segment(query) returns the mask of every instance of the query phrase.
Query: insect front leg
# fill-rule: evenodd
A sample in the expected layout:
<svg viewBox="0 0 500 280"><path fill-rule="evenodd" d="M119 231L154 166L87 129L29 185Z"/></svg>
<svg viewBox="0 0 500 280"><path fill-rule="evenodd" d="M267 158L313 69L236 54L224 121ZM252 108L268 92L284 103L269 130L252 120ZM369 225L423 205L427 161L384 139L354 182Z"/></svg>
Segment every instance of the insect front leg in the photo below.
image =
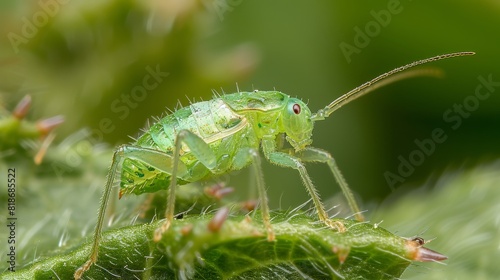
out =
<svg viewBox="0 0 500 280"><path fill-rule="evenodd" d="M79 268L75 271L74 276L75 279L81 279L83 273L89 269L97 261L102 230L105 216L105 212L108 204L110 195L115 177L125 158L136 159L142 161L163 172L171 174L172 172L172 156L157 150L128 145L123 145L118 148L114 152L111 166L108 172L105 188L101 197L96 226L94 231L93 242L89 259ZM186 168L184 164L178 164L177 167L180 174L186 174Z"/></svg>
<svg viewBox="0 0 500 280"><path fill-rule="evenodd" d="M336 229L340 232L345 232L346 229L343 223L330 220L321 201L318 193L303 163L300 158L293 155L278 151L275 150L276 146L274 139L263 139L262 144L266 158L272 163L283 167L287 167L292 168L298 170L301 177L303 183L312 199L318 215L320 221L324 223L328 226Z"/></svg>
<svg viewBox="0 0 500 280"><path fill-rule="evenodd" d="M171 179L167 199L167 205L165 215L165 220L161 227L155 230L154 241L157 242L161 239L163 233L167 231L173 221L175 204L175 194L177 178L179 175L179 165L184 165L180 160L180 153L182 144L185 144L193 155L206 167L212 172L214 172L217 166L217 159L213 151L208 144L203 141L200 137L188 130L182 130L176 135L175 144L172 166Z"/></svg>
<svg viewBox="0 0 500 280"><path fill-rule="evenodd" d="M311 147L307 147L297 155L304 161L307 162L318 162L327 163L336 180L340 186L343 193L345 197L348 202L350 208L353 213L358 221L364 221L364 218L357 204L353 194L341 172L331 154L326 151L316 148Z"/></svg>

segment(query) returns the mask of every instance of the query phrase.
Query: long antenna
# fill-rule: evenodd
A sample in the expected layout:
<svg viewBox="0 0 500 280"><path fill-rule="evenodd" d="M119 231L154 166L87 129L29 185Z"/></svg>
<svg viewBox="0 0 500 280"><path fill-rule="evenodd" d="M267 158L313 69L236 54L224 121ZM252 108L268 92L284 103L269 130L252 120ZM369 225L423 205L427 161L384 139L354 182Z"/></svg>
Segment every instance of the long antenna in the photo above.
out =
<svg viewBox="0 0 500 280"><path fill-rule="evenodd" d="M415 70L403 73L399 73L413 67L435 61L456 57L474 55L476 52L458 52L456 53L444 54L429 58L416 61L400 67L396 68L377 77L346 93L335 100L324 108L319 110L319 111L311 116L311 120L315 121L318 120L323 120L332 113L346 104L374 90L390 83L411 77L426 75L438 76L443 75L435 70L425 69L427 70Z"/></svg>

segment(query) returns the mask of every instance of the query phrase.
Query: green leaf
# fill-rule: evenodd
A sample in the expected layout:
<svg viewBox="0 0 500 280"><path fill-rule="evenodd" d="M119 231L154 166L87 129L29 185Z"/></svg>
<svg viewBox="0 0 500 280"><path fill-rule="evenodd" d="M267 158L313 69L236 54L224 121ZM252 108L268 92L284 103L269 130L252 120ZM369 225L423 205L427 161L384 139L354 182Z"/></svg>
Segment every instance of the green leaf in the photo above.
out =
<svg viewBox="0 0 500 280"><path fill-rule="evenodd" d="M433 189L421 188L396 199L392 205L387 205L377 211L373 220L384 220L383 225L388 229L397 230L398 234L411 236L417 233L421 234L428 240L433 240L427 245L446 253L448 259L445 266L441 264L430 264L423 267L413 266L405 272L404 276L413 280L448 279L497 279L500 274L500 268L498 264L500 259L500 200L500 160L493 163L476 167L472 169L449 172L432 185Z"/></svg>
<svg viewBox="0 0 500 280"><path fill-rule="evenodd" d="M277 279L281 278L294 279L362 279L398 279L416 255L427 250L411 244L416 243L394 235L379 227L366 223L342 220L348 229L344 234L327 228L302 212L284 213L286 212L273 213L273 224L276 235L276 241L267 241L260 221L234 212L221 227L210 230L208 225L213 218L212 214L193 215L176 220L160 242L156 243L152 241L153 232L160 225L161 221L148 224L125 227L104 232L98 263L83 275L90 279L109 279L119 276L123 279L172 279L176 278L211 279ZM90 251L90 244L88 243L73 250L39 261L20 271L2 275L2 279L70 279L77 268L85 262Z"/></svg>

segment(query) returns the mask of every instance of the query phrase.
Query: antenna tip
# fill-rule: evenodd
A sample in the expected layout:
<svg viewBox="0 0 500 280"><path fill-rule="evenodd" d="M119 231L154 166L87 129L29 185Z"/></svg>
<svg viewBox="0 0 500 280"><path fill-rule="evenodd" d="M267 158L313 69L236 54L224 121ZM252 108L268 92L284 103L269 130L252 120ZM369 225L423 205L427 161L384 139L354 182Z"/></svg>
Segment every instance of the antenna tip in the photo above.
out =
<svg viewBox="0 0 500 280"><path fill-rule="evenodd" d="M465 51L467 52L462 52L452 53L452 55L460 56L475 55L476 53L477 52L469 51Z"/></svg>

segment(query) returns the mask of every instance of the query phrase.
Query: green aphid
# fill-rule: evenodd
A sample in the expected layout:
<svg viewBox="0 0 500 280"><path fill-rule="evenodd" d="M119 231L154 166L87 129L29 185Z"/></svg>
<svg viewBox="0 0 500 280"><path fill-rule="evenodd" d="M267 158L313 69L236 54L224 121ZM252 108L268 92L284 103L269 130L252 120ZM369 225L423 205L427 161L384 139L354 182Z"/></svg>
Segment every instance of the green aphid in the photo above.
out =
<svg viewBox="0 0 500 280"><path fill-rule="evenodd" d="M402 71L421 64L443 59L475 54L469 51L442 55L414 62L385 73L343 95L313 115L304 102L277 91L264 91L242 92L215 97L211 100L192 104L162 118L154 124L132 144L119 146L115 151L102 198L95 230L92 250L88 261L75 272L75 279L79 279L97 260L104 215L116 174L121 170L120 187L120 195L151 193L168 187L167 208L163 225L155 231L154 241L159 241L163 233L168 230L174 218L175 192L178 185L204 180L251 165L255 176L262 216L268 240L272 242L275 238L270 220L269 211L259 150L261 148L265 159L274 164L298 170L303 183L312 199L320 221L333 229L343 232L347 230L342 223L330 220L304 165L308 162L321 162L327 164L341 188L357 220L362 221L363 217L354 197L333 158L328 152L314 147L310 147L314 122L324 119L337 109L355 99L379 87L398 80L419 75L436 75L435 71L424 70ZM294 149L285 149L283 145L283 137ZM390 79L384 79L394 74Z"/></svg>

